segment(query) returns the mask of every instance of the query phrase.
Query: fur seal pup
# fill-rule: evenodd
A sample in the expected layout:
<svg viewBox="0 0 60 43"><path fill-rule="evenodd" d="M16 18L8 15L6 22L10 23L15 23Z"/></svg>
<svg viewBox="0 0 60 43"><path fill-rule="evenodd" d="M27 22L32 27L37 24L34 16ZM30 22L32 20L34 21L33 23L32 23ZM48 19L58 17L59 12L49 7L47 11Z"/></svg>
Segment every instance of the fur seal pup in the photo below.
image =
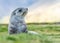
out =
<svg viewBox="0 0 60 43"><path fill-rule="evenodd" d="M8 27L8 33L11 34L17 34L22 32L27 33L27 29L26 24L24 18L28 11L28 8L18 8L14 10L11 15Z"/></svg>

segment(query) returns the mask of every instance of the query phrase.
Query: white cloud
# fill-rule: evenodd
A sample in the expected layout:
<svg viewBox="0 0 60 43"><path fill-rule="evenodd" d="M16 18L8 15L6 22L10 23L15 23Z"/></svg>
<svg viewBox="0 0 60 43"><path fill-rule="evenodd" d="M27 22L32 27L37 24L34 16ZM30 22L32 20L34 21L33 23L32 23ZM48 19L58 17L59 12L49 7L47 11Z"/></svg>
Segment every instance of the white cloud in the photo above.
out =
<svg viewBox="0 0 60 43"><path fill-rule="evenodd" d="M9 22L10 16L5 16L4 18L0 19L0 24L8 24Z"/></svg>
<svg viewBox="0 0 60 43"><path fill-rule="evenodd" d="M44 5L36 7L28 13L26 17L27 19L26 18L27 21L25 22L60 22L60 3L54 3L56 4L48 5L50 6Z"/></svg>

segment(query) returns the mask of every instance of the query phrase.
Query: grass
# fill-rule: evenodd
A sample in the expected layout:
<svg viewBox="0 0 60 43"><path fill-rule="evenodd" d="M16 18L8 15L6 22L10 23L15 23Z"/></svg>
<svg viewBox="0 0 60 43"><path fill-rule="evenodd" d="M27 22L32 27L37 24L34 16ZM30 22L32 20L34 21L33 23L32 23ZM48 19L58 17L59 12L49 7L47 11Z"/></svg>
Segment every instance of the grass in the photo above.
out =
<svg viewBox="0 0 60 43"><path fill-rule="evenodd" d="M60 25L49 25L51 24L44 25L40 25L34 24L36 25L32 24L28 24L30 25L27 25L28 30L33 31L35 31L39 33L39 35L28 34L24 33L18 34L9 35L8 32L8 25L0 25L0 43L60 43Z"/></svg>

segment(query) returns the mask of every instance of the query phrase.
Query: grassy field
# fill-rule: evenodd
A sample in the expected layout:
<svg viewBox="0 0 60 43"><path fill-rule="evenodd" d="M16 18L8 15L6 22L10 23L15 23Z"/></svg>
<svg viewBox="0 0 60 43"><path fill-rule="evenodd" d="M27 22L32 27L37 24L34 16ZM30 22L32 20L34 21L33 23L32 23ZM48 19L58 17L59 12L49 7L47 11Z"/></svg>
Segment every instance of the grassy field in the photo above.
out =
<svg viewBox="0 0 60 43"><path fill-rule="evenodd" d="M0 43L60 43L60 25L57 25L53 24L55 25L51 24L42 25L38 24L30 24L28 25L27 26L28 30L38 32L40 34L38 35L28 34L24 33L18 34L9 35L7 29L8 31L8 25L0 25Z"/></svg>

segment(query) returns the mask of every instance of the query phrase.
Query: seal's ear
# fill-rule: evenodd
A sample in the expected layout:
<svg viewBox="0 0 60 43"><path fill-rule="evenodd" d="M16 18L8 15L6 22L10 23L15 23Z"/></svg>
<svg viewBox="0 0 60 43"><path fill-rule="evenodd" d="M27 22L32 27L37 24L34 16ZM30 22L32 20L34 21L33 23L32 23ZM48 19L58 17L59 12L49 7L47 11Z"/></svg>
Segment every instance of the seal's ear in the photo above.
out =
<svg viewBox="0 0 60 43"><path fill-rule="evenodd" d="M14 13L13 11L12 13L11 17L12 16L16 15L15 11Z"/></svg>
<svg viewBox="0 0 60 43"><path fill-rule="evenodd" d="M15 16L17 14L13 12L12 11L11 17Z"/></svg>
<svg viewBox="0 0 60 43"><path fill-rule="evenodd" d="M12 16L16 15L16 10L12 11L11 17Z"/></svg>
<svg viewBox="0 0 60 43"><path fill-rule="evenodd" d="M16 15L16 13L13 13L13 15Z"/></svg>

